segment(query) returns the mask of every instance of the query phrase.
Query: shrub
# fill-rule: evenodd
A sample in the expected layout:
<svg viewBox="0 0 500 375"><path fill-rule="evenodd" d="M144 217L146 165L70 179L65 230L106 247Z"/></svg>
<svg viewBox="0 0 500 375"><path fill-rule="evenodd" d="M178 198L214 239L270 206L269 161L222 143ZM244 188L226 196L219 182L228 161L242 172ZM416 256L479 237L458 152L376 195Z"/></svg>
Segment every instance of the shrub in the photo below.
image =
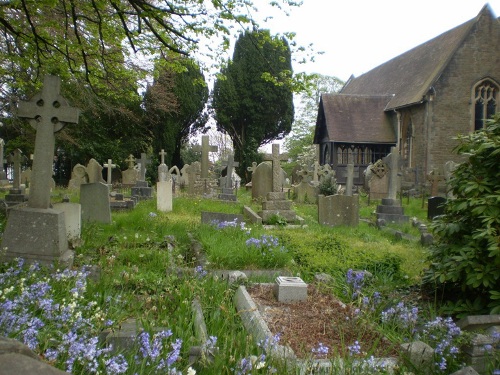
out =
<svg viewBox="0 0 500 375"><path fill-rule="evenodd" d="M457 137L460 143L456 150L458 154L467 156L467 160L461 163L456 169L450 182L450 188L455 198L447 201L445 208L445 214L434 221L431 227L436 237L435 245L431 249L429 259L431 264L425 274L424 281L444 288L446 298L452 302L455 312L480 313L500 313L500 242L500 115L488 122L486 127L469 135ZM462 299L455 296L464 296Z"/></svg>

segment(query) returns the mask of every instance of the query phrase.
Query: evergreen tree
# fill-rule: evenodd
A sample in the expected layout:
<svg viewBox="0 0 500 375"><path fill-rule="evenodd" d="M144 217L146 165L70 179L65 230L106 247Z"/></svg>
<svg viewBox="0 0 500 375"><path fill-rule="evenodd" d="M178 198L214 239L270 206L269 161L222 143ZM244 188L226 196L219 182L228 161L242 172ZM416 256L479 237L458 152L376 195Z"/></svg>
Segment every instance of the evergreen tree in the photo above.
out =
<svg viewBox="0 0 500 375"><path fill-rule="evenodd" d="M170 166L175 165L182 168L181 148L188 140L189 136L199 130L203 130L208 120L208 114L204 111L208 98L208 89L203 75L198 65L192 59L182 58L178 64L184 68L176 71L169 65L161 67L158 77L146 92L144 100L145 116L145 123L152 133L153 137L153 150L165 149L167 153L166 163Z"/></svg>
<svg viewBox="0 0 500 375"><path fill-rule="evenodd" d="M226 133L231 137L235 153L235 158L239 163L239 173L242 177L246 175L247 167L254 161L259 161L257 151L259 147L274 140L283 138L291 129L294 114L293 93L290 87L286 82L292 74L291 59L291 53L287 41L283 38L272 37L267 29L257 31L247 31L240 36L236 43L233 58L222 70L214 86L212 107L214 111L218 130Z"/></svg>

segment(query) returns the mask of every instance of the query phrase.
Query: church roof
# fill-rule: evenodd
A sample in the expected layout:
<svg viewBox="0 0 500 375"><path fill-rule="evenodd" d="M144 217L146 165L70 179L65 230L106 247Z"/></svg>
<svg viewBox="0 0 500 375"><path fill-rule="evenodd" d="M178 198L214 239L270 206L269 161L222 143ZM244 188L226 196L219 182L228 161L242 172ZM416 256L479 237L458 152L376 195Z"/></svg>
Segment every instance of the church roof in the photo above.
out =
<svg viewBox="0 0 500 375"><path fill-rule="evenodd" d="M385 110L390 110L422 102L424 96L426 95L447 65L455 52L460 46L475 24L483 16L494 17L489 5L485 5L477 17L442 34L398 56L362 75L356 78L351 77L341 90L341 94L370 95L375 96L389 95L393 97L386 103Z"/></svg>
<svg viewBox="0 0 500 375"><path fill-rule="evenodd" d="M393 129L386 114L385 115L384 109L391 96L376 96L356 95L334 94L322 94L321 96L319 109L320 113L319 117L323 119L321 126L326 126L326 130L328 138L337 142L362 143L396 143L396 138ZM318 133L315 138L319 137ZM317 132L319 128L317 125Z"/></svg>

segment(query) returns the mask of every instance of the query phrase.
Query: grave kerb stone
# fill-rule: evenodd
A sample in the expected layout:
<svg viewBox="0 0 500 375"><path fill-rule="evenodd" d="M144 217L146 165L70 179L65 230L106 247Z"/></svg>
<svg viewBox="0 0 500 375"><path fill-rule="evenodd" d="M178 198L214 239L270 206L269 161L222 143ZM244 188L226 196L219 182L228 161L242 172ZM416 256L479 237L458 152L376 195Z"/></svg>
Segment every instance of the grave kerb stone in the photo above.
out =
<svg viewBox="0 0 500 375"><path fill-rule="evenodd" d="M28 205L33 208L40 208L44 209L50 207L50 181L52 177L55 140L54 133L61 130L68 123L78 123L79 111L77 108L70 107L67 102L60 94L60 86L61 82L59 77L47 75L44 79L43 89L42 92L36 95L28 102L19 102L17 114L19 118L27 118L31 126L36 129L35 145L34 150L32 179L31 184Z"/></svg>

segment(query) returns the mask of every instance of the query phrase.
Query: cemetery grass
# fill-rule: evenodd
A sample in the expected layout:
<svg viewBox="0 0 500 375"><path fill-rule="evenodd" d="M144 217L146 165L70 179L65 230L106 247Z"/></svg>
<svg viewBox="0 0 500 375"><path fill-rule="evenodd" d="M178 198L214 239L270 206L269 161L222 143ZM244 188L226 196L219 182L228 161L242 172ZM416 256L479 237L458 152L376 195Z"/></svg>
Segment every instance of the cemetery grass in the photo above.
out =
<svg viewBox="0 0 500 375"><path fill-rule="evenodd" d="M182 197L174 198L173 212L167 213L156 212L154 201L142 201L131 211L113 213L113 223L108 225L84 225L81 243L76 244L75 272L87 266L98 266L98 278L86 277L85 287L77 287L80 274L54 280L54 271L26 269L18 272L15 263L1 265L2 275L17 275L1 286L0 302L36 284L39 279L51 280L54 306L60 309L67 307L74 315L61 323L46 322L31 345L43 359L64 370L71 366L72 373L88 373L93 364L81 353L73 359L69 353L53 356L56 349L63 353L64 345L70 346L67 329L74 328L80 316L85 318L85 329L79 326L77 332L89 342L104 332L117 331L127 319L133 318L151 335L163 330L172 334L163 338L159 356L153 358L151 352L144 355L139 343L133 350L121 353L129 366L123 373L136 374L154 373L161 367L160 358L176 358L168 366L184 373L217 374L248 373L248 363L253 363L255 373L285 373L287 365L264 357L263 345L257 345L244 329L233 302L235 287L206 273L219 268L248 269L256 268L283 269L311 283L316 273L323 272L334 276L324 291L348 305L353 315L358 309L356 321L364 332L368 326L380 334L373 343L367 343L355 334L345 335L340 348L330 348L330 353L342 353L347 364L375 353L373 347L384 337L394 343L406 341L411 334L408 325L402 328L393 322L382 324L379 316L383 310L400 306L400 310L420 307L428 319L435 314L433 303L428 304L418 289L421 272L425 265L425 249L409 241L397 241L363 221L357 228L328 228L316 224L317 213L314 205L295 205L296 210L305 220L307 228L290 229L285 226L267 230L250 225L222 228L200 224L200 211L241 213L243 205L259 206L251 202L248 192L240 191L236 205L207 199ZM267 244L284 255L278 262L275 258L262 263L252 254L234 255L235 251L244 249L249 238L263 240L263 236L269 236ZM199 299L211 342L202 343L195 337L191 304L194 299ZM206 357L191 366L188 362L190 346L209 345L208 352L214 354L212 360ZM112 373L110 363L118 358L117 354L102 352L94 364L104 373ZM208 260L204 267L195 267L199 260L191 247L192 237L202 243ZM26 340L26 325L7 333L12 337ZM357 283L349 274L353 269L370 271L363 274L362 283ZM315 351L309 350L309 359L325 357L319 350L322 344L319 339ZM39 302L33 300L29 308L42 318ZM179 342L183 344L177 353L175 344ZM228 259L221 258L224 253L228 253ZM251 246L257 247L255 241L250 241ZM357 350L357 345L363 346L363 350Z"/></svg>

